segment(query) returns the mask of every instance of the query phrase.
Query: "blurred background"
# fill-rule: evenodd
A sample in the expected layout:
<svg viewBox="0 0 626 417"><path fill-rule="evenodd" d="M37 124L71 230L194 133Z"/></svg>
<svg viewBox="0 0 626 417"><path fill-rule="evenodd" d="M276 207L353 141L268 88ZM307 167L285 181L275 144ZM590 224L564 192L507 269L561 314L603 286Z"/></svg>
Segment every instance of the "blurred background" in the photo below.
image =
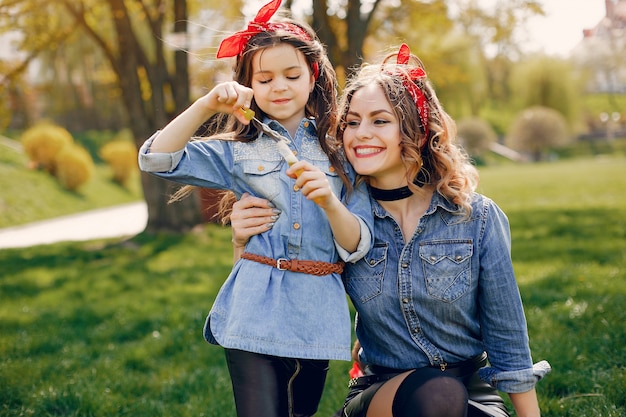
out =
<svg viewBox="0 0 626 417"><path fill-rule="evenodd" d="M626 0L432 0L426 1L404 0L286 0L282 5L295 16L309 21L325 44L342 83L359 63L376 59L405 41L423 60L443 104L459 125L459 138L478 164L488 164L493 155L519 161L545 160L555 156L558 149L578 141L590 143L609 142L626 135ZM131 144L137 146L220 80L230 77L230 60L215 60L216 45L228 34L243 27L265 1L171 0L3 0L0 6L0 134L23 143L34 167L44 168L61 179L67 189L77 190L92 177L90 164L109 163L117 181L123 183L134 170ZM171 184L141 174L141 191L149 208L147 231L190 229L195 225L211 219L215 196L210 189L174 205L167 205ZM70 139L42 139L40 133L24 138L24 132L45 122L47 128L58 127L70 133ZM58 173L55 161L61 149L66 149L64 162L58 164L60 170L72 164L71 173ZM60 143L45 151L38 142ZM72 141L72 153L61 144Z"/></svg>

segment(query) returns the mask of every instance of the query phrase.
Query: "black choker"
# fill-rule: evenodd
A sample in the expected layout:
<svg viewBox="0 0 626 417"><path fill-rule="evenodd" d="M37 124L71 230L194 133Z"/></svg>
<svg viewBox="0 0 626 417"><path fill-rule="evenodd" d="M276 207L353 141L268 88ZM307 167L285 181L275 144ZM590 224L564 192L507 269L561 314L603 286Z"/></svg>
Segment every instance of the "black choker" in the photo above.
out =
<svg viewBox="0 0 626 417"><path fill-rule="evenodd" d="M410 197L413 193L408 186L405 186L393 189L381 189L368 185L371 195L374 199L382 201L394 201L404 199ZM419 187L423 187L426 182L426 178L423 172L421 170L413 182L413 183Z"/></svg>
<svg viewBox="0 0 626 417"><path fill-rule="evenodd" d="M371 195L375 200L386 201L394 201L404 199L410 197L413 193L408 186L405 186L389 190L377 188L370 185L369 188Z"/></svg>

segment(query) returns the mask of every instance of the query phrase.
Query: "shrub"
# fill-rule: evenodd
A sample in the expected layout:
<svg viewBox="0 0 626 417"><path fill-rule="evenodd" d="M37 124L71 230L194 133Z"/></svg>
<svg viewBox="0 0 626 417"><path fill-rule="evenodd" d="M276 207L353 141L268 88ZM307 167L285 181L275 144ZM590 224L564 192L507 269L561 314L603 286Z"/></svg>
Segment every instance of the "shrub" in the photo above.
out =
<svg viewBox="0 0 626 417"><path fill-rule="evenodd" d="M497 138L494 130L487 122L482 119L476 118L468 118L462 120L457 123L458 137L460 142L468 153L473 156L481 156Z"/></svg>
<svg viewBox="0 0 626 417"><path fill-rule="evenodd" d="M137 150L134 144L125 140L115 140L108 143L101 148L99 155L111 168L113 173L113 180L122 185L126 185L129 179L138 169L137 166Z"/></svg>
<svg viewBox="0 0 626 417"><path fill-rule="evenodd" d="M64 147L58 154L56 160L56 164L57 168L56 177L63 187L71 191L74 191L89 180L92 176L94 171L94 164L92 159L87 150L77 145L73 144Z"/></svg>
<svg viewBox="0 0 626 417"><path fill-rule="evenodd" d="M31 161L37 168L41 168L54 175L57 169L56 162L58 153L66 146L73 143L73 137L66 129L48 122L43 122L28 129L21 135L21 141L25 151Z"/></svg>
<svg viewBox="0 0 626 417"><path fill-rule="evenodd" d="M525 109L516 119L513 123L509 132L505 139L506 145L518 151L529 153L535 161L541 160L543 155L549 150L563 146L571 143L573 139L569 132L565 118L556 110L540 106Z"/></svg>

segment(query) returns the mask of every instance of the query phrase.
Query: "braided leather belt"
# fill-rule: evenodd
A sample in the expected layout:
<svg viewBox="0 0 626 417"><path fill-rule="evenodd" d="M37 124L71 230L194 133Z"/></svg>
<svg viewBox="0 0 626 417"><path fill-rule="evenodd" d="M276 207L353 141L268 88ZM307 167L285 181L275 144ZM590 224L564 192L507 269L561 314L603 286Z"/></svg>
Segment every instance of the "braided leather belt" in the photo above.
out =
<svg viewBox="0 0 626 417"><path fill-rule="evenodd" d="M282 258L276 259L260 255L244 252L241 256L241 258L268 265L276 268L280 270L286 270L319 276L327 275L333 273L342 273L344 265L343 261L332 263L317 261L289 259Z"/></svg>

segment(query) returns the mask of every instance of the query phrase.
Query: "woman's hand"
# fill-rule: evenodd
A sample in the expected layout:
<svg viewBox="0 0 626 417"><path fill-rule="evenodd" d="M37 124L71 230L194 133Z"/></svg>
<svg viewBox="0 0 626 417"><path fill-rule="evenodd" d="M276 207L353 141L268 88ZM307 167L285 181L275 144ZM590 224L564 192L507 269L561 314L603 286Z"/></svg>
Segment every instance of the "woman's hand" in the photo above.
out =
<svg viewBox="0 0 626 417"><path fill-rule="evenodd" d="M251 236L264 232L272 228L280 213L279 209L274 208L270 201L265 199L252 196L245 192L239 201L234 203L230 217L232 232L232 241L235 248L243 248Z"/></svg>

